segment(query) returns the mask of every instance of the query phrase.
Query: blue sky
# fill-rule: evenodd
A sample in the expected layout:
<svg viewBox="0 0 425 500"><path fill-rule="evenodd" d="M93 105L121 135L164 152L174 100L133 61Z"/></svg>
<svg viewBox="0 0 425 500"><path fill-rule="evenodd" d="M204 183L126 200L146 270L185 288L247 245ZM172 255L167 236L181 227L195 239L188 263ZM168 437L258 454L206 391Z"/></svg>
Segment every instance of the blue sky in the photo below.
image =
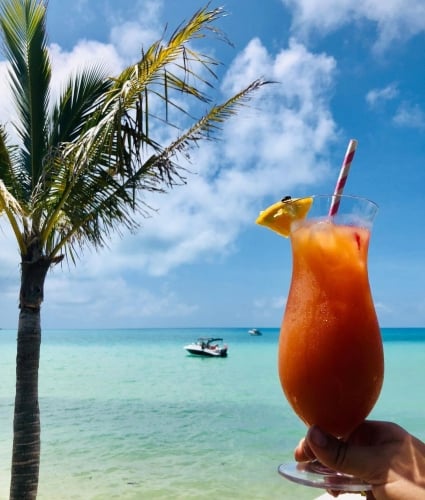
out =
<svg viewBox="0 0 425 500"><path fill-rule="evenodd" d="M371 242L369 264L370 280L381 326L425 326L425 165L425 5L423 0L268 0L263 2L227 0L211 3L211 7L222 6L228 14L217 23L233 43L233 47L211 39L199 47L222 61L215 99L219 102L260 76L278 82L258 93L251 105L224 126L219 142L203 144L193 152L188 185L146 200L158 210L150 219L141 219L142 227L137 234L113 238L109 248L97 253L87 249L76 267L57 267L47 276L42 317L43 328L243 326L279 326L291 276L290 242L253 223L259 211L286 194L296 196L332 192L349 139L356 138L359 143L345 192L372 198L380 207ZM136 60L141 48L160 38L167 23L170 33L204 4L193 0L76 0L72 2L50 0L48 11L49 47L52 55L55 93L68 73L83 64L104 61L113 73ZM0 249L2 328L14 328L18 322L19 258L15 242L3 226ZM14 118L5 87L5 62L0 60L0 122L8 122Z"/></svg>

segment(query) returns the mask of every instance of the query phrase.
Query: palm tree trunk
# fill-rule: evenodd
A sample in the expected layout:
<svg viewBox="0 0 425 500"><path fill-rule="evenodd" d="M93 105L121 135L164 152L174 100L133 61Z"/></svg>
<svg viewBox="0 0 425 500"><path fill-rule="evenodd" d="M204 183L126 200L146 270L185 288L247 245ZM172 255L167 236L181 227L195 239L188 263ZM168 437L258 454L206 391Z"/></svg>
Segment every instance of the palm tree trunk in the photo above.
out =
<svg viewBox="0 0 425 500"><path fill-rule="evenodd" d="M35 500L37 495L40 458L40 416L38 400L38 377L41 337L40 309L43 298L43 291L46 274L50 266L50 261L42 257L33 262L23 260L21 271L20 308L17 341L16 376L16 389L14 415L12 464L11 471L10 500Z"/></svg>

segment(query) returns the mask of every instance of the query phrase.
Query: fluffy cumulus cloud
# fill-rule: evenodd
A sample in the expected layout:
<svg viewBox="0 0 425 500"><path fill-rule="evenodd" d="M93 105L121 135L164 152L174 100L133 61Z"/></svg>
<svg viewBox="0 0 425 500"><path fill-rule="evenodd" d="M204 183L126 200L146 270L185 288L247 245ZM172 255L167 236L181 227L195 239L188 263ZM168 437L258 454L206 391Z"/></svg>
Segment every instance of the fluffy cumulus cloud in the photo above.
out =
<svg viewBox="0 0 425 500"><path fill-rule="evenodd" d="M128 327L138 327L144 324L146 320L157 321L157 326L161 326L161 321L170 316L176 318L190 316L196 309L196 305L185 303L164 283L159 291L154 292L143 286L143 282L139 282L136 286L129 281L124 279L120 273L109 273L105 267L101 268L101 275L90 269L90 261L81 262L81 266L69 273L58 268L53 270L46 282L45 293L46 300L42 313L48 318L60 318L61 324L65 325L84 324L102 324L105 317L109 318L108 327L119 327L124 324ZM75 310L84 311L84 318L75 318Z"/></svg>
<svg viewBox="0 0 425 500"><path fill-rule="evenodd" d="M402 102L399 107L393 119L394 123L399 126L412 128L423 129L425 128L425 112L421 109L419 105L414 104L407 102Z"/></svg>
<svg viewBox="0 0 425 500"><path fill-rule="evenodd" d="M398 105L392 118L392 121L395 126L400 127L418 129L425 129L425 113L419 104L413 103L403 99ZM371 89L366 96L366 100L371 108L379 108L385 106L386 103L397 99L399 95L399 91L396 84L392 83L382 88Z"/></svg>
<svg viewBox="0 0 425 500"><path fill-rule="evenodd" d="M159 23L160 14L162 10L162 2L158 0L145 0L142 2L134 2L135 17L129 20L127 16L121 19L117 13L116 4L114 4L113 10L110 14L112 24L110 32L110 41L126 61L130 62L135 60L139 57L142 46L146 47L150 45L161 38L163 34L163 26Z"/></svg>
<svg viewBox="0 0 425 500"><path fill-rule="evenodd" d="M291 9L294 13L293 26L294 31L304 36L313 31L322 35L350 24L365 21L373 23L376 27L376 38L375 49L379 51L385 50L392 42L405 40L425 30L425 3L421 0L384 0L282 0L283 4Z"/></svg>
<svg viewBox="0 0 425 500"><path fill-rule="evenodd" d="M52 102L56 99L63 86L67 82L71 75L81 71L82 68L96 67L100 66L105 69L106 74L114 74L124 67L124 62L117 49L113 44L106 44L91 40L84 40L77 43L71 51L65 51L57 44L52 44L49 48L52 67Z"/></svg>
<svg viewBox="0 0 425 500"><path fill-rule="evenodd" d="M383 102L389 101L394 99L398 96L399 92L396 84L393 83L388 85L383 88L376 88L369 91L366 96L366 100L371 107L376 106Z"/></svg>
<svg viewBox="0 0 425 500"><path fill-rule="evenodd" d="M10 129L10 124L14 121L15 117L14 107L12 103L12 95L10 89L8 73L8 64L4 61L0 61L0 93L1 97L0 102L0 121L4 124Z"/></svg>

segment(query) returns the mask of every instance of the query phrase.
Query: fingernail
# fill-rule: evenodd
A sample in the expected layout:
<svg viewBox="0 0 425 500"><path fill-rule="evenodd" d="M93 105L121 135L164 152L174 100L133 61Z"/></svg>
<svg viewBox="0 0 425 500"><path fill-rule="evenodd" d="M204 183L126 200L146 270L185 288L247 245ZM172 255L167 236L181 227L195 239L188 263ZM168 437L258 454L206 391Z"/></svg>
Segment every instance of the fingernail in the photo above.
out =
<svg viewBox="0 0 425 500"><path fill-rule="evenodd" d="M312 427L310 431L310 437L313 444L321 448L325 448L326 447L328 443L328 439L325 433L322 431L317 427Z"/></svg>

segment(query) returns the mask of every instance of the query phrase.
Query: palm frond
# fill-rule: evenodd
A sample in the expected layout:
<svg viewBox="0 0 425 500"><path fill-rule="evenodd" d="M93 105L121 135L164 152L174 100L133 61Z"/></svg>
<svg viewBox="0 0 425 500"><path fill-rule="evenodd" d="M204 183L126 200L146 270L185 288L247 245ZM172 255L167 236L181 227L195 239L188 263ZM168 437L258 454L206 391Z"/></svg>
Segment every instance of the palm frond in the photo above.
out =
<svg viewBox="0 0 425 500"><path fill-rule="evenodd" d="M48 153L44 160L43 174L38 183L33 190L33 211L46 212L50 213L50 224L45 223L41 230L44 234L51 229L72 185L73 169L69 170L66 167L66 162L62 162L62 152L64 145L78 140L84 130L91 127L96 108L100 105L102 98L110 85L110 81L106 76L104 69L100 66L84 69L78 74L70 78L62 93L58 103L53 110L52 115L49 138ZM48 208L52 207L53 213Z"/></svg>
<svg viewBox="0 0 425 500"><path fill-rule="evenodd" d="M25 244L23 235L21 231L20 222L23 222L26 228L25 212L18 201L7 189L3 181L0 178L0 214L5 213L13 232L14 232L21 254L25 251Z"/></svg>
<svg viewBox="0 0 425 500"><path fill-rule="evenodd" d="M71 142L75 140L81 135L83 130L88 128L92 125L90 121L93 116L96 109L101 103L104 96L111 86L111 81L107 76L106 71L101 65L82 69L79 73L72 75L63 90L58 103L54 108L52 115L51 126L51 130L49 140L49 148L55 148L62 143Z"/></svg>
<svg viewBox="0 0 425 500"><path fill-rule="evenodd" d="M164 75L162 71L172 63L176 63L179 68L183 70L183 79L176 78L168 80L172 85L176 85L177 89L207 102L209 101L207 95L200 92L196 86L188 84L186 77L190 76L199 81L206 82L196 73L190 70L191 63L196 62L201 63L215 78L215 74L211 70L211 66L219 63L208 56L188 49L188 43L192 40L205 37L208 31L218 34L219 30L213 27L213 23L222 15L222 9L218 8L211 10L206 6L195 13L189 20L174 31L166 44L163 40L158 40L149 47L147 51L142 53L142 58L136 65L128 66L115 80L115 84L111 91L111 98L114 99L116 91L127 99L126 105L131 106L132 102L145 87L155 82L162 83ZM134 82L133 88L127 88L125 84L129 81Z"/></svg>
<svg viewBox="0 0 425 500"><path fill-rule="evenodd" d="M132 215L137 205L132 197L132 191L123 186L115 177L110 175L106 170L99 168L91 168L83 175L68 179L68 185L59 210L55 210L54 214L55 220L45 221L49 223L42 235L45 240L45 247L51 256L56 255L63 247L68 258L73 256L80 249L88 243L96 248L104 246L112 233L124 229L133 230L139 225ZM72 170L72 160L67 171Z"/></svg>
<svg viewBox="0 0 425 500"><path fill-rule="evenodd" d="M22 140L22 162L34 186L43 172L43 159L46 149L47 112L48 106L51 69L47 49L45 18L45 7L42 2L35 0L27 0L21 1L11 0L2 5L1 15L0 19L4 42L4 52L10 64L9 74L11 86L20 120L16 126L17 131Z"/></svg>
<svg viewBox="0 0 425 500"><path fill-rule="evenodd" d="M149 147L157 152L161 149L149 136L149 95L165 100L166 106L175 104L169 98L169 89L176 90L203 102L208 102L209 98L195 86L188 83L188 76L198 79L203 85L206 81L190 69L190 63L187 54L196 62L208 67L215 63L211 58L187 49L186 45L194 38L204 37L210 26L222 13L221 9L209 10L205 8L199 10L190 20L172 35L168 43L156 42L143 54L142 58L137 64L128 67L112 80L111 88L105 95L103 107L97 111L90 123L91 127L87 128L75 143L69 146L64 154L72 157L75 164L84 169L89 163L89 156L99 149L100 144L108 146L112 149L108 152L103 148L102 156L114 158L114 167L117 173L130 178L134 173L134 165L139 166L141 160L140 153L142 147ZM173 61L183 76L179 76L168 68ZM184 113L183 107L178 110ZM160 86L156 91L155 85Z"/></svg>
<svg viewBox="0 0 425 500"><path fill-rule="evenodd" d="M73 181L69 178L69 192L63 198L64 202L56 213L55 227L56 233L46 228L46 244L53 256L63 248L73 256L76 252L75 245L82 246L82 242L89 242L95 247L100 247L105 245L110 235L120 227L134 230L138 226L133 214L135 210L143 212L143 207L134 196L134 192L163 192L165 188L183 182L182 169L176 160L179 154L186 152L201 140L213 138L223 122L236 112L248 100L252 93L267 82L257 80L222 104L214 106L209 112L165 149L156 144L156 153L143 161L138 162L138 168L133 168L133 174L124 178L110 174L98 161L100 157L89 152L88 157L96 159L96 163L85 169L84 175L76 175ZM69 163L69 172L75 164L68 151L61 164Z"/></svg>
<svg viewBox="0 0 425 500"><path fill-rule="evenodd" d="M23 165L31 185L27 216L22 218L21 224L32 223L30 230L26 227L22 230L23 237L36 237L46 255L53 260L62 251L72 262L86 244L97 248L105 245L113 232L137 229L138 223L135 212L146 215L149 209L143 200L143 192L161 192L185 181L185 170L179 163L180 155L189 156L189 150L202 140L215 138L223 123L266 82L257 80L223 103L212 107L200 118L195 118L182 104L182 96L194 99L193 104L212 102L204 90L213 88L215 60L191 48L191 42L217 32L212 23L222 15L221 9L200 9L190 20L175 31L166 43L162 40L152 44L137 63L124 69L116 78L108 78L101 67L83 70L70 78L50 116L47 112L48 87L50 76L50 66L45 50L44 13L43 0L8 0L1 22L3 27L15 96L23 92L24 96L18 106L21 122L19 131L23 140ZM165 103L166 112L162 124L177 131L177 138L166 146L157 142L149 129L150 120L158 118L149 111L152 99ZM167 111L170 105L186 123L195 123L184 130L170 122ZM39 136L31 127L34 117L43 113L48 117L43 119ZM36 60L42 64L37 81L30 78ZM38 107L31 102L36 98L42 103ZM11 173L14 162L9 161ZM29 169L27 159L32 162Z"/></svg>
<svg viewBox="0 0 425 500"><path fill-rule="evenodd" d="M25 171L21 167L19 160L19 150L18 146L9 144L8 137L4 126L0 125L0 179L3 180L4 184L7 189L16 199L21 200L21 203L28 198L28 194L30 193L30 180Z"/></svg>
<svg viewBox="0 0 425 500"><path fill-rule="evenodd" d="M201 140L208 140L215 139L217 134L221 129L221 124L237 113L240 108L247 103L253 92L257 91L262 86L271 82L259 79L253 82L223 103L221 104L212 106L208 113L191 126L189 130L172 143L164 150L164 154L168 156L169 152L179 150L189 149L193 143L197 143Z"/></svg>

